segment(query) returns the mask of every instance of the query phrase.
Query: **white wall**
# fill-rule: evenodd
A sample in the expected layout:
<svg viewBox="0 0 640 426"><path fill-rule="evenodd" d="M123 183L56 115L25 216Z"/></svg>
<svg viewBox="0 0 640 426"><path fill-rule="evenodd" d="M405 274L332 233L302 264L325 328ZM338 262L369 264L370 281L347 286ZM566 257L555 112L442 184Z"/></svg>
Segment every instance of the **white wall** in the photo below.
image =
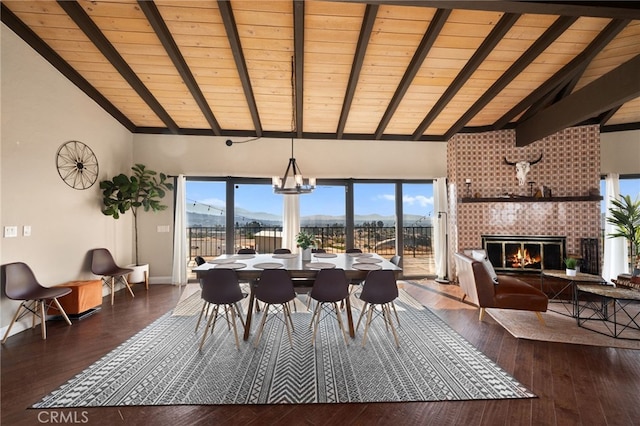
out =
<svg viewBox="0 0 640 426"><path fill-rule="evenodd" d="M624 174L640 174L640 130L634 130L632 131L606 133L601 133L600 137L601 141L601 174L613 173Z"/></svg>
<svg viewBox="0 0 640 426"><path fill-rule="evenodd" d="M132 134L78 89L3 24L1 34L2 125L1 130L1 196L0 221L3 226L14 225L19 227L19 236L15 238L1 238L0 259L2 264L18 261L26 262L31 268L42 285L50 286L72 280L92 278L87 257L88 249L105 246L111 250L118 261L131 262L131 218L117 221L100 212L101 200L98 182L88 190L76 190L66 185L59 176L56 167L56 153L61 144L70 140L79 140L91 147L99 161L99 181L130 168L132 159ZM0 324L3 333L18 305L2 296ZM32 226L32 235L28 237L21 236L24 224ZM13 327L16 332L22 329L19 324Z"/></svg>

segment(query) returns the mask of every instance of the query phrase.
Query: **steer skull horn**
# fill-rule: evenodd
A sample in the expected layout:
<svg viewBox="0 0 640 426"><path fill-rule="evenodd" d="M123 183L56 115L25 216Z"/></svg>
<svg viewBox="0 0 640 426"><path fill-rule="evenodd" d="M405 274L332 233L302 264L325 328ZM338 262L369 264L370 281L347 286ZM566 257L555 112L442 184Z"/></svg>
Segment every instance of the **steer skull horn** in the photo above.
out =
<svg viewBox="0 0 640 426"><path fill-rule="evenodd" d="M533 161L529 162L529 165L533 165L538 163L539 162L540 162L543 157L543 155L542 151L539 157L539 158ZM510 165L514 166L518 164L518 162L512 162L508 161L506 157L502 157L504 158L504 162L508 165Z"/></svg>
<svg viewBox="0 0 640 426"><path fill-rule="evenodd" d="M537 163L541 160L543 156L541 152L539 159L529 162L528 161L512 162L508 161L504 156L504 160L506 164L515 166L516 170L516 176L518 180L520 186L524 186L526 179L526 177L530 170L530 166Z"/></svg>

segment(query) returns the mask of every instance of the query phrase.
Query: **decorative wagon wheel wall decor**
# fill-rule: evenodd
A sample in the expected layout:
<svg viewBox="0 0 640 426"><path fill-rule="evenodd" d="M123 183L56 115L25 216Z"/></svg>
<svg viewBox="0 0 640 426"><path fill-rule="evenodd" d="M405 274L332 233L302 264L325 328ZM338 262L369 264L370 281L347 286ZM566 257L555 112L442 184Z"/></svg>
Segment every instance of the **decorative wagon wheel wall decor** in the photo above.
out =
<svg viewBox="0 0 640 426"><path fill-rule="evenodd" d="M59 175L64 182L69 186L75 189L82 190L90 188L97 180L99 168L97 159L91 148L82 142L78 141L69 141L62 144L58 150L56 156L56 164Z"/></svg>

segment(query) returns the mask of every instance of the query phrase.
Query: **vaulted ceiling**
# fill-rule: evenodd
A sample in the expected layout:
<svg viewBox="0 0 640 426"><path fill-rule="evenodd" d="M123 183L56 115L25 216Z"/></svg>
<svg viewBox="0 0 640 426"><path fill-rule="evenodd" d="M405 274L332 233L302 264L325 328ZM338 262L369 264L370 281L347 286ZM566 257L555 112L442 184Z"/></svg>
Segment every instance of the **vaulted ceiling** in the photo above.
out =
<svg viewBox="0 0 640 426"><path fill-rule="evenodd" d="M587 123L599 123L604 130L640 128L640 9L638 2L403 1L253 1L121 0L99 1L56 1L2 0L2 21L121 123L133 132L254 137L277 137L443 141L460 132L515 128L520 147L565 127Z"/></svg>

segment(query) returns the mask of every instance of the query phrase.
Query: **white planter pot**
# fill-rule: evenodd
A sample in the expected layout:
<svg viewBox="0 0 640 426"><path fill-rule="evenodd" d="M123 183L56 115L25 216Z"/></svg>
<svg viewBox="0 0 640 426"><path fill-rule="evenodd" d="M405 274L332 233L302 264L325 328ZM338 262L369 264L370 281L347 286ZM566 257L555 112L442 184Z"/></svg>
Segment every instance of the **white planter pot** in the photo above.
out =
<svg viewBox="0 0 640 426"><path fill-rule="evenodd" d="M129 265L126 267L134 270L128 275L128 279L129 283L147 283L149 274L149 264L145 264L141 265Z"/></svg>
<svg viewBox="0 0 640 426"><path fill-rule="evenodd" d="M575 269L566 269L566 275L569 276L576 276L577 270Z"/></svg>
<svg viewBox="0 0 640 426"><path fill-rule="evenodd" d="M311 256L312 250L311 248L307 248L302 250L302 260L305 261L309 261L311 260Z"/></svg>

